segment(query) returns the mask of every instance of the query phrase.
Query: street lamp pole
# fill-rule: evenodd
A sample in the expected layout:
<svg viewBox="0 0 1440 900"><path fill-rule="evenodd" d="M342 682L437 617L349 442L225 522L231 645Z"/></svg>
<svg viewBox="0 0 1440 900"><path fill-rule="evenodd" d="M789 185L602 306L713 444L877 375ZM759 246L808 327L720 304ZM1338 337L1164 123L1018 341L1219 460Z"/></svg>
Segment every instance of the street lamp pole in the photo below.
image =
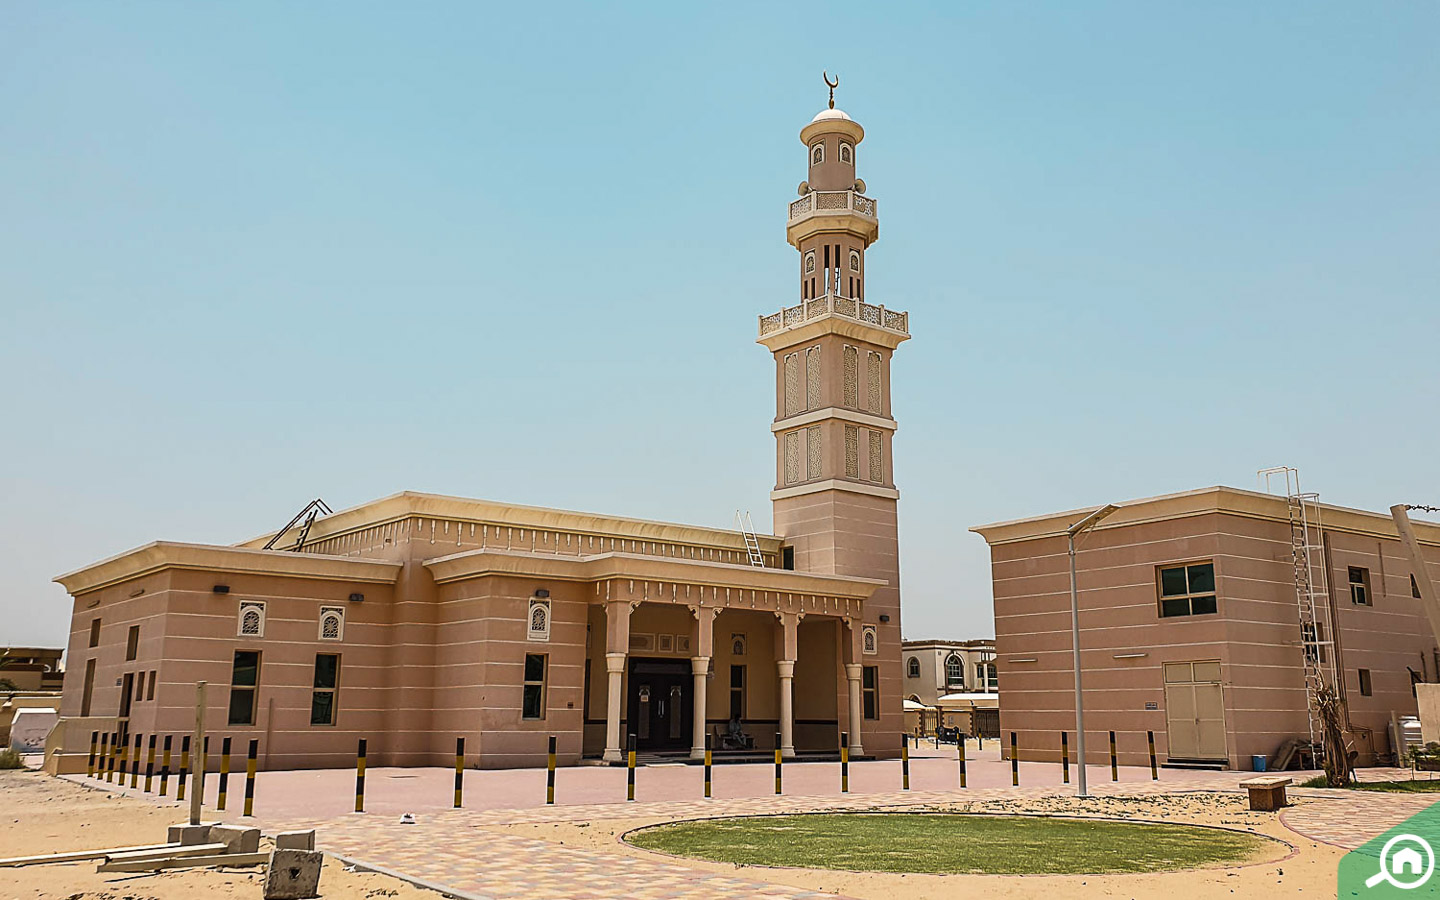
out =
<svg viewBox="0 0 1440 900"><path fill-rule="evenodd" d="M1077 537L1117 510L1117 506L1108 504L1094 511L1067 529L1068 550L1070 571L1070 594L1073 668L1075 701L1075 715L1078 759L1079 763L1078 773L1077 797L1087 798L1086 748L1078 608L1078 596L1076 566L1076 541Z"/></svg>

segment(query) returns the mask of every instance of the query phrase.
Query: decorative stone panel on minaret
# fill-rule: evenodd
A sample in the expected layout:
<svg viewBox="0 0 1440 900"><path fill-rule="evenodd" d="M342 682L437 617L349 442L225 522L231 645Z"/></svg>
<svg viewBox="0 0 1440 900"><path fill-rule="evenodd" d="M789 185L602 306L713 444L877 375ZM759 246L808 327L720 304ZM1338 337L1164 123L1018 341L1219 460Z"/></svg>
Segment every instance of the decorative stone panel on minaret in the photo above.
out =
<svg viewBox="0 0 1440 900"><path fill-rule="evenodd" d="M797 570L883 579L889 583L865 603L863 620L847 624L845 662L859 668L874 666L878 672L879 717L850 724L841 686L841 727L861 736L866 754L898 754L902 711L897 503L891 448L896 427L890 404L890 362L897 345L909 338L908 314L866 302L866 249L878 239L877 207L855 170L864 128L833 106L833 102L800 131L807 155L808 179L800 185L800 197L789 205L786 236L800 258L800 303L759 319L759 342L772 352L776 363L776 477L772 498L775 530L793 549Z"/></svg>

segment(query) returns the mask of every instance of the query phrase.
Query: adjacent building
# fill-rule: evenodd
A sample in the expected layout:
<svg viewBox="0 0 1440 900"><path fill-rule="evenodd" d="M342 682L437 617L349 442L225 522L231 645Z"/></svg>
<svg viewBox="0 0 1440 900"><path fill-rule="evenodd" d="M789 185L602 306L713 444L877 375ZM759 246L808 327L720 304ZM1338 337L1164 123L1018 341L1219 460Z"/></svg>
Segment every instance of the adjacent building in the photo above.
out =
<svg viewBox="0 0 1440 900"><path fill-rule="evenodd" d="M271 768L346 766L363 737L373 765L447 765L462 736L468 765L493 767L545 764L548 736L556 735L562 763L589 757L618 763L629 735L646 751L699 757L707 736L739 727L762 749L779 742L784 755L834 751L845 732L856 755L898 754L902 697L897 492L892 465L891 361L909 332L908 315L869 302L867 250L878 237L878 210L855 169L865 131L832 100L800 133L808 168L797 199L787 203L786 237L797 252L795 302L759 319L759 341L775 360L773 535L417 493L401 493L296 526L271 543L265 537L233 546L158 541L57 578L74 598L62 714L52 769L82 769L91 733L185 734L192 726L197 681L208 682L206 724L211 734L259 740L262 763Z"/></svg>
<svg viewBox="0 0 1440 900"><path fill-rule="evenodd" d="M923 736L933 734L937 726L956 728L967 734L997 735L999 728L998 670L994 659L994 640L959 641L935 640L906 640L901 644L907 732Z"/></svg>
<svg viewBox="0 0 1440 900"><path fill-rule="evenodd" d="M1098 765L1108 758L1107 731L1115 731L1122 764L1147 764L1147 732L1153 732L1161 763L1251 768L1256 755L1272 759L1288 741L1308 742L1311 730L1306 676L1318 673L1337 687L1348 709L1347 735L1362 766L1392 755L1391 721L1417 712L1415 683L1440 680L1440 650L1417 598L1411 570L1390 515L1226 487L1216 487L1125 502L1081 539L1076 557L1081 652L1090 761ZM1076 510L975 527L991 548L1002 733L1016 732L1023 759L1058 759L1061 733L1068 731L1073 754L1075 725L1067 529L1092 511ZM1416 521L1415 526L1433 577L1440 572L1440 525ZM1302 612L1296 583L1302 579L1314 601L1313 613Z"/></svg>

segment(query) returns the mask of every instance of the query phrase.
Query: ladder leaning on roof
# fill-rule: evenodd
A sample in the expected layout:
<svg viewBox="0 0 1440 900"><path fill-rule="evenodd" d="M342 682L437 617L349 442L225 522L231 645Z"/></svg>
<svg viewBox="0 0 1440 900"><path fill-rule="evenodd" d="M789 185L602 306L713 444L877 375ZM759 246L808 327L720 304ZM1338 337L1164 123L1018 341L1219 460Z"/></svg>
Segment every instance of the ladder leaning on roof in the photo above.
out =
<svg viewBox="0 0 1440 900"><path fill-rule="evenodd" d="M737 509L735 513L735 521L737 529L741 531L745 542L749 564L756 567L764 567L764 560L749 510L743 513Z"/></svg>

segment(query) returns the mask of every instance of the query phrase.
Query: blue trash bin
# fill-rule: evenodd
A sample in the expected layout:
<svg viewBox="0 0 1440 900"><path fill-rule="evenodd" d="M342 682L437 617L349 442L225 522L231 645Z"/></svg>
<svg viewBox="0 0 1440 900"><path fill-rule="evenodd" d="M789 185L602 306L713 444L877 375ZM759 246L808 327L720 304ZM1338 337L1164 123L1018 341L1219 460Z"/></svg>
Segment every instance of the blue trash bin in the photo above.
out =
<svg viewBox="0 0 1440 900"><path fill-rule="evenodd" d="M1267 771L1267 757L1264 755L1252 755L1252 769L1256 772L1263 772Z"/></svg>

